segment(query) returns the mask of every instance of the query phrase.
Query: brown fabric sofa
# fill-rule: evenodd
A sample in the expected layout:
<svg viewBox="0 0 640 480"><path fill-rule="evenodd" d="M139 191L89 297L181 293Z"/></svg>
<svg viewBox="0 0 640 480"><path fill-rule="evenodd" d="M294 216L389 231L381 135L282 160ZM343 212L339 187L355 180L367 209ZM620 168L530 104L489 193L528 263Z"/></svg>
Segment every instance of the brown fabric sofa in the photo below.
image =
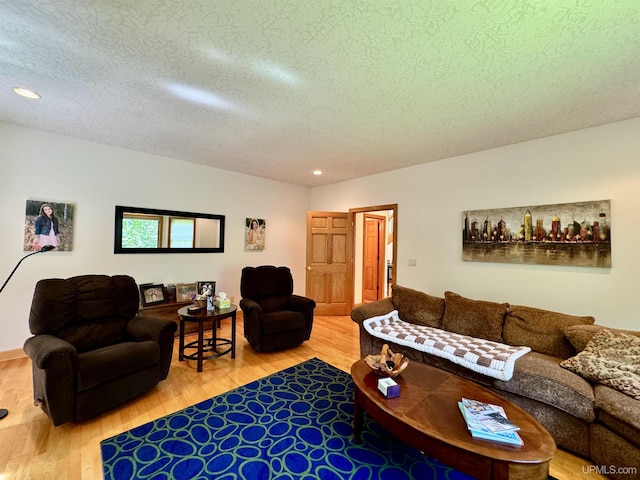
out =
<svg viewBox="0 0 640 480"><path fill-rule="evenodd" d="M379 353L384 343L388 343L394 352L399 351L413 360L429 364L474 381L492 390L528 411L552 434L558 446L589 459L611 478L631 478L640 472L629 474L625 467L640 466L640 400L607 386L592 382L560 365L562 361L574 356L584 349L596 332L606 327L594 325L595 319L589 316L574 316L530 307L468 299L452 292L445 292L444 299L397 285L393 285L391 298L357 306L351 313L351 317L360 327L360 347L362 356ZM362 325L366 319L386 314L397 309L399 318L403 321L515 346L529 346L533 350L516 360L513 377L505 382L473 371L436 356L373 336ZM640 337L640 333L607 328L611 331L625 332Z"/></svg>
<svg viewBox="0 0 640 480"><path fill-rule="evenodd" d="M136 317L139 306L138 288L133 278L125 275L84 275L65 279L48 279L39 281L35 289L29 320L29 327L33 336L25 341L24 350L32 361L34 400L51 419L54 425L87 420L148 391L167 376L170 368L176 324L170 321L148 317Z"/></svg>

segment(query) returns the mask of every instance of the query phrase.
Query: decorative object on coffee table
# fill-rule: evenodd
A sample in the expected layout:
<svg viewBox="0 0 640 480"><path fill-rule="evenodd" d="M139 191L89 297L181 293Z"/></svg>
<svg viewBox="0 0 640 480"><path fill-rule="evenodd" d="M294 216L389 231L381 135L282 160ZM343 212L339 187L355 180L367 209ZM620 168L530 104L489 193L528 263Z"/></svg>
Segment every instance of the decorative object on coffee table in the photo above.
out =
<svg viewBox="0 0 640 480"><path fill-rule="evenodd" d="M364 359L366 363L378 376L394 378L400 374L409 364L409 359L400 353L395 353L389 349L388 344L384 344L379 355L369 355Z"/></svg>
<svg viewBox="0 0 640 480"><path fill-rule="evenodd" d="M196 297L192 300L193 304L199 308L199 309L208 307L207 306L207 297L205 296L200 295L196 295Z"/></svg>

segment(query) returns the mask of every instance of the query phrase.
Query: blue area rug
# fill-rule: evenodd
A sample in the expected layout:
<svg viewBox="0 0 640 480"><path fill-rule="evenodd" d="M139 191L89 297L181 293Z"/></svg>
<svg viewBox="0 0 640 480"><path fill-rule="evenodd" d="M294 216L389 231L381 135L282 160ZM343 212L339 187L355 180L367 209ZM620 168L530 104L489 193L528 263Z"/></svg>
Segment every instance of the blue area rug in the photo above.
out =
<svg viewBox="0 0 640 480"><path fill-rule="evenodd" d="M469 477L425 456L392 436L366 414L361 444L353 444L353 387L350 375L315 358L100 442L104 474L107 480L142 479L214 479L219 480L252 479L344 479L355 480L378 479L398 480L407 479L469 479Z"/></svg>

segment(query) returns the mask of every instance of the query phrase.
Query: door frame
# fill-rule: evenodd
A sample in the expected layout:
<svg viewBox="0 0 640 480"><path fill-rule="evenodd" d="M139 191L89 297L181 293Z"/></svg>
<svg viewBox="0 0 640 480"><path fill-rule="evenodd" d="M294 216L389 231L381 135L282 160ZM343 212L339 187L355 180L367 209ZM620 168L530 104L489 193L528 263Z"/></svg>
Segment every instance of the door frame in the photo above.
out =
<svg viewBox="0 0 640 480"><path fill-rule="evenodd" d="M372 301L366 297L365 280L366 275L367 255L368 246L367 241L368 236L367 231L367 221L373 221L376 225L376 250L375 275L377 280L375 292L375 301L382 299L384 291L384 284L387 282L385 273L386 267L384 261L387 242L387 237L386 233L387 227L387 215L384 216L370 212L363 213L363 234L362 243L363 261L361 266L362 276L362 303Z"/></svg>
<svg viewBox="0 0 640 480"><path fill-rule="evenodd" d="M351 219L352 239L353 244L351 250L352 259L350 259L352 267L351 270L352 275L351 282L351 290L350 294L351 300L351 310L354 306L355 280L355 272L356 268L362 269L362 265L357 266L354 264L355 260L353 257L355 250L356 235L355 234L355 215L358 213L370 213L374 214L381 211L392 211L393 218L392 229L392 239L393 243L392 250L393 261L392 266L391 283L397 283L397 264L398 260L397 255L397 240L398 230L397 226L398 218L398 203L388 204L354 208L350 208L348 212Z"/></svg>

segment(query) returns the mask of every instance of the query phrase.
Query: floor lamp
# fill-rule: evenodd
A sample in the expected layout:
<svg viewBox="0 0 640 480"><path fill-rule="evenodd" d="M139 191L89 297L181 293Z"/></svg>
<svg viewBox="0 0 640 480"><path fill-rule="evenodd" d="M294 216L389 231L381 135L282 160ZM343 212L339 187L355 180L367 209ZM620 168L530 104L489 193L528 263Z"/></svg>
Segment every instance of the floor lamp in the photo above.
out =
<svg viewBox="0 0 640 480"><path fill-rule="evenodd" d="M50 245L45 245L40 250L30 253L26 255L19 261L1 287L0 288L1 293L11 278L22 262L24 260L28 257L40 253L44 253L49 251L55 248L54 246ZM0 408L0 420L8 415L8 410L6 409Z"/></svg>

